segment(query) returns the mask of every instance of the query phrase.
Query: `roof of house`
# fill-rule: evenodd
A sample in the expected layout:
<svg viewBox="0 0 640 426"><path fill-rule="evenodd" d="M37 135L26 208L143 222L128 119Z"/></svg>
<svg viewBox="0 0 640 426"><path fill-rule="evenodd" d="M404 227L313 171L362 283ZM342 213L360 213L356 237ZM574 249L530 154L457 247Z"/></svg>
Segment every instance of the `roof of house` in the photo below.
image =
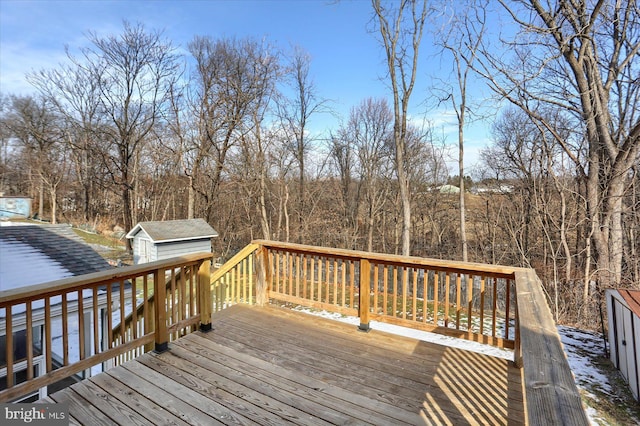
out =
<svg viewBox="0 0 640 426"><path fill-rule="evenodd" d="M640 317L640 290L618 289L618 291L622 297L626 302L629 306L629 307L636 316Z"/></svg>
<svg viewBox="0 0 640 426"><path fill-rule="evenodd" d="M107 261L103 258L79 237L74 232L69 225L21 225L19 226L0 226L0 290L4 290L51 281L67 277L91 273L112 268Z"/></svg>
<svg viewBox="0 0 640 426"><path fill-rule="evenodd" d="M167 242L209 238L218 236L218 233L203 219L189 219L185 220L157 221L139 222L125 237L133 239L135 235L142 230L146 233L153 242Z"/></svg>

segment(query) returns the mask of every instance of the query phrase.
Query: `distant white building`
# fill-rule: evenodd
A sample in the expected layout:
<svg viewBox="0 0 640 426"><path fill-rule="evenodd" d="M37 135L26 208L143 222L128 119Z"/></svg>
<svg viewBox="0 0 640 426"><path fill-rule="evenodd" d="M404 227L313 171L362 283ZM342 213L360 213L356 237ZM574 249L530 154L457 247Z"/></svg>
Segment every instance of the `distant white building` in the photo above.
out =
<svg viewBox="0 0 640 426"><path fill-rule="evenodd" d="M438 189L441 194L459 194L460 192L460 188L456 186L447 184L439 187Z"/></svg>
<svg viewBox="0 0 640 426"><path fill-rule="evenodd" d="M185 220L157 221L139 222L125 237L132 240L134 264L144 263L176 257L191 253L204 252L212 252L211 239L218 236L218 232L213 229L204 219L189 219Z"/></svg>

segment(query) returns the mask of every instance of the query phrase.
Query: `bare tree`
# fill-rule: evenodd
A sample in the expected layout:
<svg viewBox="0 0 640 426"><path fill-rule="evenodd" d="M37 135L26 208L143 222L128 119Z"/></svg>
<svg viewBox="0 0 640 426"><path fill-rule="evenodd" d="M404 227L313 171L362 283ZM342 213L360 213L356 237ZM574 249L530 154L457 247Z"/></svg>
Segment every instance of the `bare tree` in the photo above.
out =
<svg viewBox="0 0 640 426"><path fill-rule="evenodd" d="M240 138L238 153L235 160L235 177L246 195L247 205L246 209L249 224L254 225L253 217L258 216L261 238L266 239L272 239L272 230L268 204L270 172L274 147L279 141L277 136L278 130L277 126L265 125L265 115L272 113L274 98L277 94L276 85L281 70L278 55L274 54L265 46L261 58L257 58L255 68L261 70L256 73L256 86L261 85L261 90L256 90L256 97L252 106L247 112L250 117L245 124L246 130Z"/></svg>
<svg viewBox="0 0 640 426"><path fill-rule="evenodd" d="M64 132L61 119L56 113L51 102L46 97L21 97L11 96L11 102L10 113L5 118L5 124L10 131L12 136L18 140L24 155L24 166L30 169L31 173L37 177L38 209L39 218L44 218L45 192L49 194L51 223L57 223L57 217L56 212L58 187L65 175L66 157L61 146Z"/></svg>
<svg viewBox="0 0 640 426"><path fill-rule="evenodd" d="M250 39L242 40L224 39L215 41L208 37L197 37L190 43L189 48L196 61L196 68L193 74L193 90L191 96L191 101L197 132L187 148L186 172L191 181L190 205L195 203L196 192L205 205L200 209L208 221L212 220L216 199L230 151L242 140L253 127L256 110L262 103L272 79L271 67L275 59L270 57L268 47ZM189 212L195 212L195 206L191 206Z"/></svg>
<svg viewBox="0 0 640 426"><path fill-rule="evenodd" d="M42 70L36 73L29 74L27 78L56 108L58 113L65 117L67 129L67 135L65 143L69 150L75 165L75 176L82 190L82 213L85 221L89 221L95 213L92 203L95 183L99 180L100 169L99 160L102 148L97 137L101 123L99 82L86 66L75 58L67 50L67 56L71 64L48 70Z"/></svg>
<svg viewBox="0 0 640 426"><path fill-rule="evenodd" d="M314 114L326 111L326 100L318 98L317 90L310 74L311 56L300 47L295 47L288 66L289 86L293 93L290 97L283 98L279 103L279 116L283 132L289 140L288 146L298 166L297 186L298 192L297 220L298 224L297 241L302 243L305 233L305 220L310 216L310 209L307 204L309 196L306 184L306 175L308 171L306 161L315 139L309 135L308 126L309 120Z"/></svg>
<svg viewBox="0 0 640 426"><path fill-rule="evenodd" d="M402 255L409 255L411 242L411 207L410 192L404 156L406 148L407 117L410 97L414 88L418 64L418 54L427 15L427 6L426 1L410 0L402 0L398 2L387 2L384 6L381 0L372 0L372 4L379 27L382 44L384 48L393 98L394 118L393 136L395 148L395 161L402 212Z"/></svg>
<svg viewBox="0 0 640 426"><path fill-rule="evenodd" d="M440 102L449 101L456 115L458 132L458 160L460 232L462 260L468 262L468 243L466 230L464 149L465 129L467 122L467 114L472 112L468 105L467 89L470 74L485 31L486 13L486 2L483 0L478 2L469 2L457 3L443 9L444 21L435 35L437 41L444 49L443 53L450 55L453 61L453 72L455 76L455 84L448 81L437 81L435 90L439 95Z"/></svg>
<svg viewBox="0 0 640 426"><path fill-rule="evenodd" d="M170 42L164 40L161 31L147 31L142 24L132 25L125 21L123 34L101 37L95 33L90 33L88 37L93 46L83 49L84 58L94 80L98 82L98 88L100 95L100 111L104 116L107 125L102 127L102 135L111 145L105 156L105 162L114 183L120 188L124 227L127 231L132 228L137 217L132 196L135 183L135 175L134 170L136 157L161 117L161 109L166 108L170 88L177 77L178 59ZM130 251L130 240L126 240Z"/></svg>
<svg viewBox="0 0 640 426"><path fill-rule="evenodd" d="M514 3L500 2L522 30L507 47L513 55L510 64L485 49L478 67L498 94L524 110L540 126L546 129L573 162L585 183L588 219L590 223L588 250L592 240L595 251L597 268L595 274L602 287L615 287L621 284L624 261L622 212L623 200L628 187L629 171L637 160L640 150L640 87L638 83L640 40L640 9L636 1L622 2L578 2L559 0L543 4L539 0L521 1ZM571 145L548 118L550 108L560 111L572 125L573 129L583 135L584 147ZM585 274L585 289L589 286L592 274L587 270Z"/></svg>
<svg viewBox="0 0 640 426"><path fill-rule="evenodd" d="M365 220L367 232L367 238L366 251L373 251L373 239L377 220L388 193L392 170L392 152L389 148L389 142L392 136L392 114L388 105L384 99L375 100L370 98L365 100L352 111L348 126L353 127L354 137L359 165L359 177L363 186L363 196L365 208Z"/></svg>

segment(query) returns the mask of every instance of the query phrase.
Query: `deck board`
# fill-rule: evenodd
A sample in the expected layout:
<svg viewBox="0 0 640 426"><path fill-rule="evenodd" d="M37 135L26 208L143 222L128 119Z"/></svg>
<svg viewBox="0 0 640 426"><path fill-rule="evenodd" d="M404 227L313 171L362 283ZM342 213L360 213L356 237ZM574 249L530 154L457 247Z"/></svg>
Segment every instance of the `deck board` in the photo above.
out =
<svg viewBox="0 0 640 426"><path fill-rule="evenodd" d="M70 403L70 414L77 422L87 424L185 424L202 425L225 424L304 425L359 424L391 425L396 424L524 424L521 371L505 360L377 331L361 333L356 326L274 307L262 308L237 305L213 315L213 330L207 333L192 333L171 343L168 351L160 354L150 353L49 396L52 401Z"/></svg>

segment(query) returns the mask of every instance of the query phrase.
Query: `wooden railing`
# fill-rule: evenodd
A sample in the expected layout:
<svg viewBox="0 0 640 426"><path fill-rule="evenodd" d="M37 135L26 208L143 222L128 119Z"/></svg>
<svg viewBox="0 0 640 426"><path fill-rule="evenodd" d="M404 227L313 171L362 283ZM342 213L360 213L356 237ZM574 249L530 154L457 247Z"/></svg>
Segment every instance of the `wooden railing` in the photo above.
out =
<svg viewBox="0 0 640 426"><path fill-rule="evenodd" d="M256 277L254 272L256 260L256 253L261 247L253 243L248 245L229 260L220 268L214 271L211 277L211 289L213 305L212 307L214 312L220 311L234 304L241 303L254 304L256 301Z"/></svg>
<svg viewBox="0 0 640 426"><path fill-rule="evenodd" d="M165 271L165 306L169 307L169 315L167 316L169 336L169 341L174 340L188 332L196 330L194 324L189 329L181 328L179 324L181 320L190 309L197 309L197 298L193 289L197 288L198 271L197 264L190 267L186 266L178 269L172 269ZM137 335L144 333L145 321L152 331L155 327L155 292L147 291L137 295L137 309L132 309L126 316L124 321L116 322L109 336L110 342L130 341ZM115 365L125 362L153 349L153 344L148 344L144 347L140 347L122 354L113 360ZM153 288L153 276L148 275L149 282L143 284L148 289Z"/></svg>
<svg viewBox="0 0 640 426"><path fill-rule="evenodd" d="M0 392L0 402L11 400L100 363L114 363L150 349L164 350L171 339L193 330L198 325L205 330L210 328L211 314L237 303L293 305L358 316L361 330L368 331L373 320L454 336L514 350L514 363L523 368L526 416L528 424L587 424L586 416L538 277L533 270L498 266L389 255L258 240L251 243L210 276L210 254L200 254L62 280L28 288L0 293L0 322L6 331L8 348L13 348L12 332L24 327L28 343L34 340L32 328L42 323L44 330L43 348L46 355L46 375L36 378L30 373L27 382L15 385L8 376L8 388ZM60 312L64 337L72 312L76 312L78 323L91 325L78 331L79 349L78 360L71 360L69 337L63 338L63 367L52 369L51 322L56 310ZM16 362L11 349L7 349L7 372L11 373ZM34 347L27 345L28 372L32 371ZM103 332L99 326L101 316L105 318Z"/></svg>
<svg viewBox="0 0 640 426"><path fill-rule="evenodd" d="M255 300L260 304L272 303L306 307L359 316L361 330L369 330L371 319L417 329L446 334L495 346L513 349L515 365L523 368L523 386L527 423L532 425L545 424L589 424L539 279L532 269L389 255L257 240L220 270L231 274L234 285L255 291ZM251 268L237 269L244 259L255 265L251 274ZM231 300L223 297L220 306Z"/></svg>
<svg viewBox="0 0 640 426"><path fill-rule="evenodd" d="M211 328L210 253L201 253L192 255L140 265L109 270L8 291L0 292L0 330L5 330L7 387L0 392L0 402L10 401L100 364L114 364L150 349L165 350L172 337L194 330L198 325L204 329ZM14 333L21 330L26 333L26 381L14 383L14 366L25 361L14 357ZM45 373L35 378L33 374L34 351L40 351L45 355ZM60 367L54 369L55 358L59 358ZM120 321L130 315L129 327L126 321ZM60 329L54 330L54 323L60 323ZM54 350L54 337L59 347Z"/></svg>
<svg viewBox="0 0 640 426"><path fill-rule="evenodd" d="M265 253L262 257L268 283L262 287L268 289L266 298L275 303L286 303L331 311L360 317L360 329L367 330L371 319L427 331L441 333L497 346L513 349L518 336L515 284L513 269L490 265L440 261L440 260L379 254L366 252L305 246L267 241L254 241Z"/></svg>

